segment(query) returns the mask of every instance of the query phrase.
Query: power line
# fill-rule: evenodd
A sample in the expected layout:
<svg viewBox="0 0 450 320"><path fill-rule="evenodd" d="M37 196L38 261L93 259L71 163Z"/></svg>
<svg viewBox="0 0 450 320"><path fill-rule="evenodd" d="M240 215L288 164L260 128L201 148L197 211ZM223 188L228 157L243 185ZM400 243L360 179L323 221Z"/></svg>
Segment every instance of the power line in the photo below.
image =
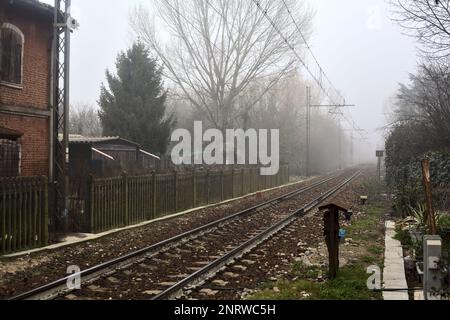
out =
<svg viewBox="0 0 450 320"><path fill-rule="evenodd" d="M323 75L327 81L330 86L334 91L340 98L341 100L345 101L345 99L340 93L330 79L319 62L313 51L300 27L294 17L292 13L285 0L282 1L287 11L302 39L317 66L318 66L321 77ZM359 128L356 124L353 119L348 119L342 111L335 113L339 115L352 126L354 130L360 132L365 131ZM321 80L319 85L323 90ZM333 103L335 102L331 99L330 99ZM330 96L327 94L328 98ZM345 105L345 102L342 104ZM337 105L339 104L334 104Z"/></svg>
<svg viewBox="0 0 450 320"><path fill-rule="evenodd" d="M294 17L285 0L282 0L283 3L289 15L293 22L303 41L318 67L319 67L319 70L320 74L325 76L325 78L336 93L338 95L339 95L342 100L345 100L331 81L327 74L322 67L319 62L311 48L305 36L297 22Z"/></svg>
<svg viewBox="0 0 450 320"><path fill-rule="evenodd" d="M288 42L290 41L286 38L273 21L268 14L267 10L266 10L260 6L262 5L256 0L252 0L255 4L272 26L274 29L280 36L285 42L288 46L290 50L291 50L302 65L307 71L320 88L324 94L328 97L328 99L334 103L334 104L339 105L339 103L335 103L334 99L332 98L330 94L324 87L322 83L316 76L312 71L305 61L303 60L295 49L293 45Z"/></svg>

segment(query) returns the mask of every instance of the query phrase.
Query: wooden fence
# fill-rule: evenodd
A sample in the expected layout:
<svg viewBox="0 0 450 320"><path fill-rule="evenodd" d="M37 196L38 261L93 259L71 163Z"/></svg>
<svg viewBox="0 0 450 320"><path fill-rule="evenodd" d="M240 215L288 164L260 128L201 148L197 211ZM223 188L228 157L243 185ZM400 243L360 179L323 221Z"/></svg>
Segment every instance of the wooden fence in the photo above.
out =
<svg viewBox="0 0 450 320"><path fill-rule="evenodd" d="M276 176L260 176L260 170L255 168L249 169L214 171L177 172L165 174L154 174L146 176L130 177L125 175L120 177L101 179L91 179L88 183L84 214L80 219L85 221L77 224L83 226L80 232L87 232L98 233L150 220L204 205L216 203L288 183L289 179L289 171L287 167L282 167Z"/></svg>
<svg viewBox="0 0 450 320"><path fill-rule="evenodd" d="M0 255L45 246L48 242L48 183L47 178L32 177L34 178L0 178Z"/></svg>

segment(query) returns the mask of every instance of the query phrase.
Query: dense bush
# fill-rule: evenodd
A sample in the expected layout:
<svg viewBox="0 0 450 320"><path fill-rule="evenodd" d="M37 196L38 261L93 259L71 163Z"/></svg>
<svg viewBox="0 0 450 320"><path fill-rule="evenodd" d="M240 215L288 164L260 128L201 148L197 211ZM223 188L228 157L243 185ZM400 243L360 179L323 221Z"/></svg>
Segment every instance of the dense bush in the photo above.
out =
<svg viewBox="0 0 450 320"><path fill-rule="evenodd" d="M386 159L387 181L389 187L395 195L395 206L397 210L403 214L409 214L410 207L417 207L417 205L425 202L425 197L422 179L421 159L426 156L430 158L430 171L433 188L433 198L437 209L442 210L448 209L450 196L450 152L446 150L435 152L425 152L426 144L421 144L422 136L415 141L416 134L420 134L420 129L415 132L409 125L400 127L394 129L387 141L386 146Z"/></svg>

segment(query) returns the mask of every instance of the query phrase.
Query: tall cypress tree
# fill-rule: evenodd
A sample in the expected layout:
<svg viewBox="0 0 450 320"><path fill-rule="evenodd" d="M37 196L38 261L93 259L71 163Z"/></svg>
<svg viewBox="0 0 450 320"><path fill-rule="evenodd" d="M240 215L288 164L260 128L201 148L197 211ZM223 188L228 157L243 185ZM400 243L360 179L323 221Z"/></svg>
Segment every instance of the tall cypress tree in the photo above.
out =
<svg viewBox="0 0 450 320"><path fill-rule="evenodd" d="M117 75L112 74L108 69L106 75L108 87L102 84L99 102L100 108L99 114L105 135L110 136L116 136L136 142L140 144L149 151L162 154L166 152L170 139L171 131L175 124L174 116L167 114L165 103L167 96L167 92L163 87L161 72L162 70L155 59L151 58L150 53L142 43L136 43L126 52L122 52L118 55L116 63Z"/></svg>

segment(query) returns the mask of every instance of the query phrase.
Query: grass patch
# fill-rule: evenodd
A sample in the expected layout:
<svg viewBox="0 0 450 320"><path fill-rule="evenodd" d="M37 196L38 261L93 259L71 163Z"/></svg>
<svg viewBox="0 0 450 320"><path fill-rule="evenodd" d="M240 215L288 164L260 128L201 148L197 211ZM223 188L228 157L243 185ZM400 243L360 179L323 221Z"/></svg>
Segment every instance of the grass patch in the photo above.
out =
<svg viewBox="0 0 450 320"><path fill-rule="evenodd" d="M385 209L381 207L371 206L366 207L366 214L362 217L354 221L347 229L348 236L356 241L372 241L379 237L379 222L385 212Z"/></svg>
<svg viewBox="0 0 450 320"><path fill-rule="evenodd" d="M377 300L381 299L381 294L370 291L367 287L367 282L368 276L365 269L360 265L356 266L351 266L341 269L338 276L335 280L324 282L315 282L302 279L292 282L279 282L264 290L250 297L251 300ZM276 286L277 290L273 290Z"/></svg>
<svg viewBox="0 0 450 320"><path fill-rule="evenodd" d="M309 267L305 265L301 262L297 262L295 263L294 263L292 272L294 276L303 279L317 279L319 273L323 273L320 267L316 266Z"/></svg>

